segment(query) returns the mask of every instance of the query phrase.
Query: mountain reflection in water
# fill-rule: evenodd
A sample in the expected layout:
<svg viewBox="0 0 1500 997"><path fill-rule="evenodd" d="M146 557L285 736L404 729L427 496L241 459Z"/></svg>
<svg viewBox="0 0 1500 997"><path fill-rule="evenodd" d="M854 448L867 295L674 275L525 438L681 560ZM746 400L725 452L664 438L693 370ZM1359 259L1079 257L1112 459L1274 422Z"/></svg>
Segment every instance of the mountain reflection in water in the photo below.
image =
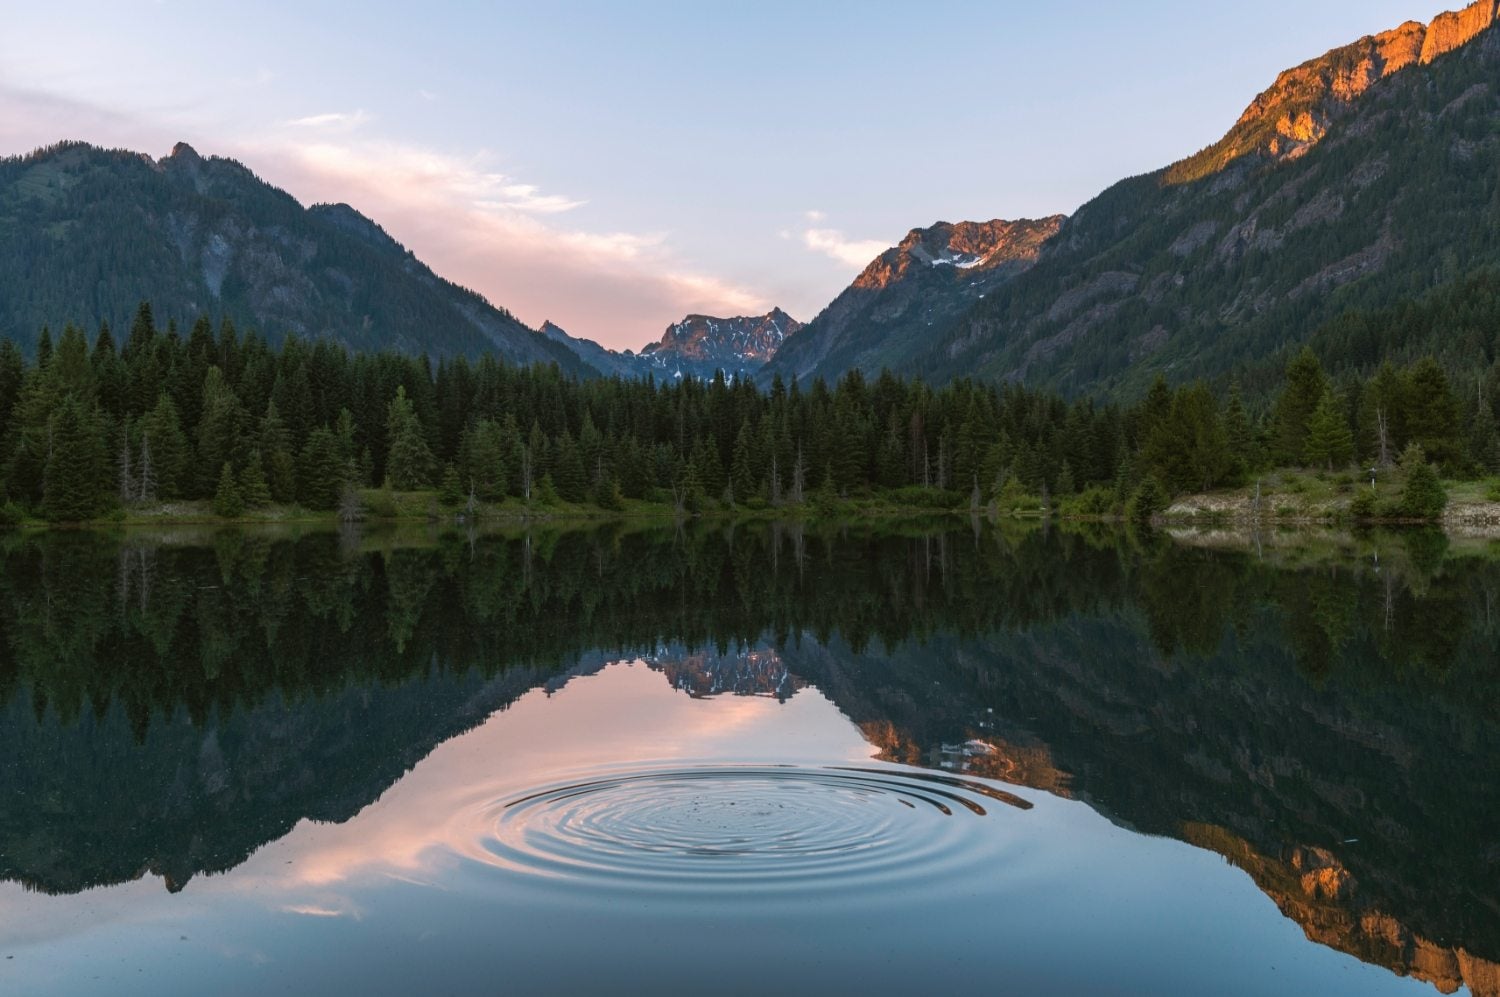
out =
<svg viewBox="0 0 1500 997"><path fill-rule="evenodd" d="M434 851L500 870L541 869L577 881L681 882L683 855L717 863L714 875L773 883L797 860L851 892L901 868L941 885L959 854L1010 862L1029 809L1053 797L1081 801L1118 826L1213 851L1244 873L1311 941L1441 989L1500 995L1500 790L1495 763L1500 712L1500 565L1422 534L1373 538L1299 562L1114 535L995 529L906 535L746 526L655 534L618 530L517 536L166 534L122 542L86 533L6 538L0 561L0 877L51 898L0 892L0 940L25 941L30 915L81 891L158 879L174 893L205 873L227 873L216 890L254 881L306 914L349 909L315 892L375 870L428 883ZM570 709L589 710L562 742L544 704L593 682ZM951 811L915 851L907 806L924 800ZM651 859L644 834L684 845ZM296 875L266 873L270 856L285 853ZM872 753L889 767L860 774ZM918 766L957 782L923 781Z"/></svg>

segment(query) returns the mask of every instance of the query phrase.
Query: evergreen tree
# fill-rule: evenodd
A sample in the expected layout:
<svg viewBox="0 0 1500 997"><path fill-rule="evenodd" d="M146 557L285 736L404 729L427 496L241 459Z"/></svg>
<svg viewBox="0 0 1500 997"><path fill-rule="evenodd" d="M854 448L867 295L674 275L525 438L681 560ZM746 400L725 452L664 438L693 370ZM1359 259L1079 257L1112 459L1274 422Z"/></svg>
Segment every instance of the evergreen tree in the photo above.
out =
<svg viewBox="0 0 1500 997"><path fill-rule="evenodd" d="M1305 444L1310 418L1328 390L1328 381L1321 365L1309 347L1305 347L1288 365L1285 377L1285 385L1276 402L1273 414L1274 436L1274 457L1279 463L1292 465L1305 463Z"/></svg>
<svg viewBox="0 0 1500 997"><path fill-rule="evenodd" d="M1309 420L1304 446L1304 455L1307 464L1332 470L1347 466L1354 458L1354 440L1345 415L1341 399L1334 392L1326 392Z"/></svg>
<svg viewBox="0 0 1500 997"><path fill-rule="evenodd" d="M311 510L331 510L337 507L345 482L345 467L340 459L337 437L329 427L319 427L311 432L303 449L298 474L299 502Z"/></svg>
<svg viewBox="0 0 1500 997"><path fill-rule="evenodd" d="M389 447L386 463L386 479L389 486L398 490L414 490L430 487L435 462L412 403L403 386L397 388L395 396L388 407L387 422L387 436ZM334 437L335 451L334 460L338 460L338 444Z"/></svg>
<svg viewBox="0 0 1500 997"><path fill-rule="evenodd" d="M443 473L440 479L438 497L440 502L446 505L457 505L465 498L465 492L461 483L459 473L454 464L450 463L444 465Z"/></svg>
<svg viewBox="0 0 1500 997"><path fill-rule="evenodd" d="M1448 496L1435 470L1428 460L1420 445L1413 443L1402 453L1401 466L1407 479L1399 501L1400 513L1407 517L1426 520L1437 520L1447 506Z"/></svg>
<svg viewBox="0 0 1500 997"><path fill-rule="evenodd" d="M51 522L74 522L93 518L104 510L109 492L109 472L102 431L96 416L75 396L69 395L61 403L49 423L50 446L45 463L42 513Z"/></svg>
<svg viewBox="0 0 1500 997"><path fill-rule="evenodd" d="M278 503L291 503L297 500L296 468L290 431L282 420L274 398L268 402L258 430L259 449L263 456L266 480L272 500Z"/></svg>
<svg viewBox="0 0 1500 997"><path fill-rule="evenodd" d="M251 509L263 508L271 503L272 495L265 472L261 452L257 449L249 454L239 480L239 490L245 507Z"/></svg>
<svg viewBox="0 0 1500 997"><path fill-rule="evenodd" d="M169 395L164 392L158 396L155 406L141 421L140 430L142 454L149 452L157 497L168 500L182 497L190 456L188 443L180 425L176 408Z"/></svg>
<svg viewBox="0 0 1500 997"><path fill-rule="evenodd" d="M212 502L212 507L215 514L223 518L233 519L242 516L246 507L230 463L226 461L221 466Z"/></svg>

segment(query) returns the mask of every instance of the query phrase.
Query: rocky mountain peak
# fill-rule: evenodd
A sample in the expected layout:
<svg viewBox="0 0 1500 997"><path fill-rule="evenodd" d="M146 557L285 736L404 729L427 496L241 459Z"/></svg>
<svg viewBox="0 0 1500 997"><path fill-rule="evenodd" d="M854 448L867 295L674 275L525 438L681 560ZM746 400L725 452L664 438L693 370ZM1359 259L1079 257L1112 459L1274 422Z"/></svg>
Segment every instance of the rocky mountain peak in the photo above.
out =
<svg viewBox="0 0 1500 997"><path fill-rule="evenodd" d="M1010 221L999 219L983 222L938 222L927 228L914 228L899 243L876 258L854 282L856 288L880 290L906 278L913 268L948 267L958 270L984 271L1007 265L1034 262L1042 244L1055 233L1064 216L1053 216L1047 219Z"/></svg>
<svg viewBox="0 0 1500 997"><path fill-rule="evenodd" d="M1494 25L1500 5L1496 0L1478 0L1461 10L1441 13L1428 26L1414 21L1341 47L1281 73L1273 85L1254 99L1227 135L1218 142L1168 169L1167 183L1186 183L1217 173L1244 156L1258 154L1275 160L1296 158L1323 139L1334 119L1375 84L1413 65L1425 65L1471 41Z"/></svg>
<svg viewBox="0 0 1500 997"><path fill-rule="evenodd" d="M202 158L191 145L185 142L179 141L173 147L167 159L185 162L201 162Z"/></svg>

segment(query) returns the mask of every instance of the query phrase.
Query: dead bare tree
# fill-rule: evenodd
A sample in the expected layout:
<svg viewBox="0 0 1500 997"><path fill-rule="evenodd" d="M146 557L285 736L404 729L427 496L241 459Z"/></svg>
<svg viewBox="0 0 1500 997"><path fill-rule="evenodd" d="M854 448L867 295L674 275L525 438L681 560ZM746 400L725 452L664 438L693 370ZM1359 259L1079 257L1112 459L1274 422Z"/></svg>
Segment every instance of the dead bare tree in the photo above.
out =
<svg viewBox="0 0 1500 997"><path fill-rule="evenodd" d="M135 500L135 485L131 462L131 453L128 434L122 430L120 452L117 460L118 466L118 486L120 503L128 505Z"/></svg>
<svg viewBox="0 0 1500 997"><path fill-rule="evenodd" d="M139 469L139 482L137 490L137 499L142 502L155 502L158 484L156 470L151 457L150 438L149 434L143 434L141 443Z"/></svg>
<svg viewBox="0 0 1500 997"><path fill-rule="evenodd" d="M1378 466L1382 468L1389 468L1392 464L1392 460L1388 418L1385 406L1377 406L1376 415L1376 424L1378 451Z"/></svg>
<svg viewBox="0 0 1500 997"><path fill-rule="evenodd" d="M796 462L793 469L790 499L793 504L800 505L804 502L805 494L805 467L802 450L799 443Z"/></svg>
<svg viewBox="0 0 1500 997"><path fill-rule="evenodd" d="M526 446L522 448L521 471L521 486L523 498L528 504L532 498L534 479L533 455L530 446Z"/></svg>

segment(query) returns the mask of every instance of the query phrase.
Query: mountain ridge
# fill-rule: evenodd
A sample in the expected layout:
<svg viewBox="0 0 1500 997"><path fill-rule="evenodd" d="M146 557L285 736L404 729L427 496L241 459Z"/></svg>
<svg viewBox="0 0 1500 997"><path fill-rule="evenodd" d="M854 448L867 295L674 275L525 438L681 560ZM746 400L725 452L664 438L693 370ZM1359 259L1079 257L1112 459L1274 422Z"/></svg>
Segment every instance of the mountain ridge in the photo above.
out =
<svg viewBox="0 0 1500 997"><path fill-rule="evenodd" d="M761 372L762 380L778 374L800 380L834 363L866 369L897 365L913 337L956 318L963 310L1035 263L1044 242L1055 234L1064 217L1056 215L1044 219L953 223L940 221L928 227L911 229L899 243L877 256L841 294L781 348Z"/></svg>
<svg viewBox="0 0 1500 997"><path fill-rule="evenodd" d="M90 327L105 322L122 327L142 300L151 301L159 313L188 319L207 312L227 317L276 343L288 335L330 339L352 349L393 348L441 357L495 352L514 364L556 363L571 374L592 373L576 354L543 337L479 294L438 276L375 222L345 203L305 206L234 159L204 156L180 141L165 158L68 141L0 161L0 288L0 333L29 347L44 324L71 321Z"/></svg>

